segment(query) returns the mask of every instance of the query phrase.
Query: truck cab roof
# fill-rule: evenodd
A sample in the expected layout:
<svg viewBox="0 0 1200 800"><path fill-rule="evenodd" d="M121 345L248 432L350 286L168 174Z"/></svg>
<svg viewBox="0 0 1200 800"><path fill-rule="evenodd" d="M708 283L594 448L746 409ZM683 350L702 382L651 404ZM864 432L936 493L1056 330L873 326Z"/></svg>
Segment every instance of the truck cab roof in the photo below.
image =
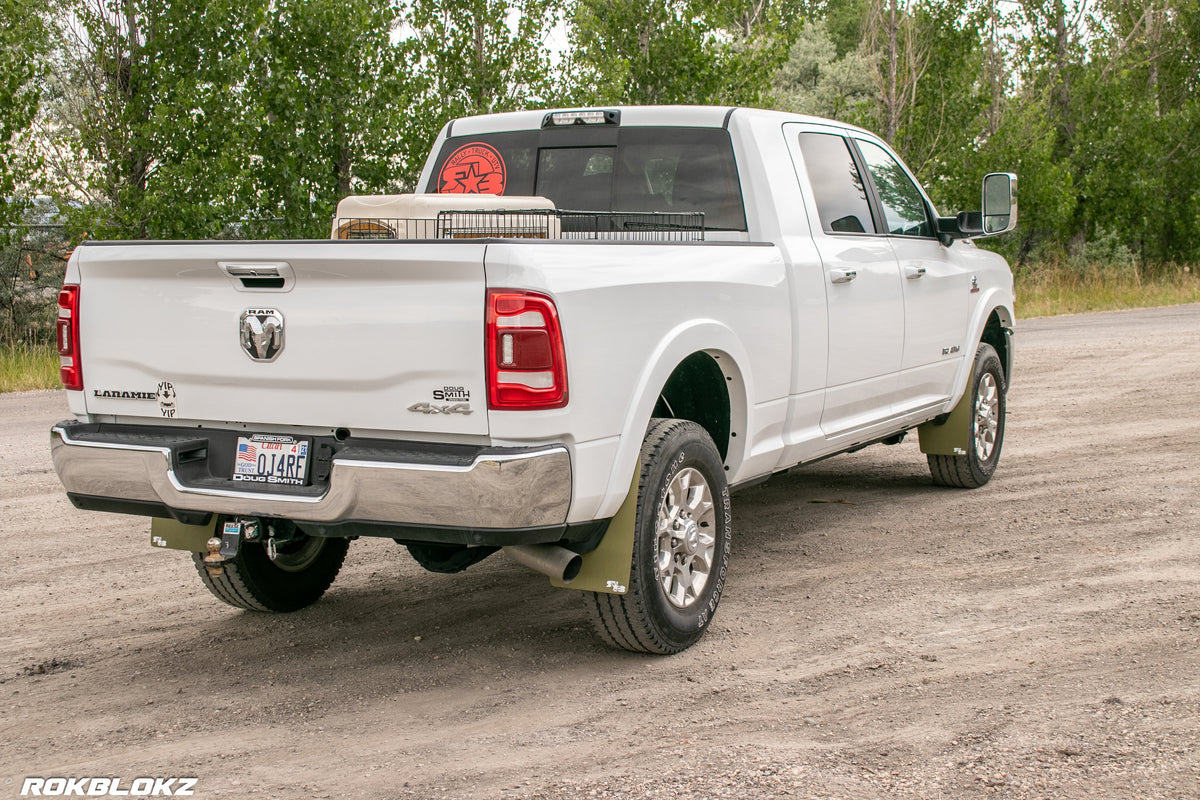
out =
<svg viewBox="0 0 1200 800"><path fill-rule="evenodd" d="M546 119L552 115L591 112L617 112L620 125L646 127L666 126L675 127L728 128L734 119L776 118L781 122L802 122L832 125L868 134L865 130L834 120L786 112L744 107L723 106L660 105L656 106L607 106L543 109L466 117L452 120L443 131L444 136L459 136L493 132L536 130L546 127Z"/></svg>

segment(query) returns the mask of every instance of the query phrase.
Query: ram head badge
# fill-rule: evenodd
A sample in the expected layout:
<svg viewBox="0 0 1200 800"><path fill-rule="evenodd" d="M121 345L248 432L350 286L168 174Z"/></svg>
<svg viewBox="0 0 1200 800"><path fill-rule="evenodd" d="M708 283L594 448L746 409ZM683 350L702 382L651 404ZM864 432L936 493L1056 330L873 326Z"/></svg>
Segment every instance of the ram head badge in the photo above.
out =
<svg viewBox="0 0 1200 800"><path fill-rule="evenodd" d="M251 308L242 313L239 324L241 348L255 361L270 362L275 360L282 350L284 341L284 318L278 310L271 308Z"/></svg>

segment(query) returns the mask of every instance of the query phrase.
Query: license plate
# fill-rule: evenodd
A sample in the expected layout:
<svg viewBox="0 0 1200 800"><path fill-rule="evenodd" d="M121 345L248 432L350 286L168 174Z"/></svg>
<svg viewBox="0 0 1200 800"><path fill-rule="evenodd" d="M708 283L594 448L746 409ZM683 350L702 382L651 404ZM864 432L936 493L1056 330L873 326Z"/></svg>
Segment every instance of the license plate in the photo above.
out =
<svg viewBox="0 0 1200 800"><path fill-rule="evenodd" d="M247 437L238 436L232 477L233 481L282 485L306 485L309 441L284 435L259 434Z"/></svg>

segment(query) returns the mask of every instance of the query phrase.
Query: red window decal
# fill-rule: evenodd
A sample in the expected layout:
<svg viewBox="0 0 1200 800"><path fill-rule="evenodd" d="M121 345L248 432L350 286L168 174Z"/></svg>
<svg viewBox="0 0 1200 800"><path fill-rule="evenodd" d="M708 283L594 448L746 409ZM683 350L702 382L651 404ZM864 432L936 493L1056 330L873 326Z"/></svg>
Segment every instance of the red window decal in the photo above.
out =
<svg viewBox="0 0 1200 800"><path fill-rule="evenodd" d="M439 175L439 193L503 195L506 183L506 167L503 159L496 149L485 143L472 143L460 147L446 159Z"/></svg>

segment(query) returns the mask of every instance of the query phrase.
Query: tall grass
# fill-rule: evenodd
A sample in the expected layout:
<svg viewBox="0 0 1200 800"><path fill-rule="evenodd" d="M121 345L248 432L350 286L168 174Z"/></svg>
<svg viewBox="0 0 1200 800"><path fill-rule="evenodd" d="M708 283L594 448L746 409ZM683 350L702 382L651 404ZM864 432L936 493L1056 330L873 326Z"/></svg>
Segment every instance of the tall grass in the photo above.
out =
<svg viewBox="0 0 1200 800"><path fill-rule="evenodd" d="M51 345L36 345L17 344L13 345L0 345L0 393L9 392L60 388L59 369L59 359L55 347Z"/></svg>
<svg viewBox="0 0 1200 800"><path fill-rule="evenodd" d="M1082 265L1066 263L1042 262L1016 272L1017 315L1022 318L1112 310L1173 305L1200 302L1200 275L1195 267L1166 264L1149 270L1132 263L1117 264L1101 262Z"/></svg>

